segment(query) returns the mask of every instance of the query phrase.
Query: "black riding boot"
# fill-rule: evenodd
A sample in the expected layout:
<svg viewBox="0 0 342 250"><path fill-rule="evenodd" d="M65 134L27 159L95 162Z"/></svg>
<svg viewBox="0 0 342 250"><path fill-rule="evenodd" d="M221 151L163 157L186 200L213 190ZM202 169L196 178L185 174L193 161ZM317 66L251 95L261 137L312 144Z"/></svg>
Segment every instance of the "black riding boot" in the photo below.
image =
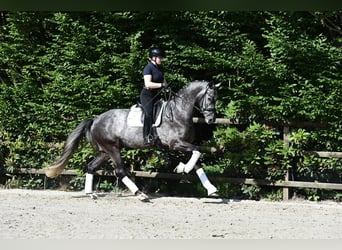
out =
<svg viewBox="0 0 342 250"><path fill-rule="evenodd" d="M144 144L153 144L153 138L154 140L152 131L153 119L153 110L154 104L158 98L158 91L156 90L148 90L144 88L141 92L140 96L140 100L143 107L144 113L144 121L143 132Z"/></svg>
<svg viewBox="0 0 342 250"><path fill-rule="evenodd" d="M153 134L148 134L150 135L144 136L144 144L147 145L153 145L154 139L152 135Z"/></svg>

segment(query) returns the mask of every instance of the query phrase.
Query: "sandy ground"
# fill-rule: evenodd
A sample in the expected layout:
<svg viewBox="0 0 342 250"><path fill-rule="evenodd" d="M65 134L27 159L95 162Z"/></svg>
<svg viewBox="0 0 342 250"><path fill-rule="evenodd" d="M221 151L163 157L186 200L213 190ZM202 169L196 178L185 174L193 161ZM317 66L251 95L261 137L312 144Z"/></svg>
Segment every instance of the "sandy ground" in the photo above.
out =
<svg viewBox="0 0 342 250"><path fill-rule="evenodd" d="M151 201L146 203L127 193L105 193L95 200L84 196L82 192L46 191L11 189L0 189L0 239L216 239L342 239L342 204L333 202L319 202L297 201L280 202L260 201L234 200L215 198L152 197Z"/></svg>

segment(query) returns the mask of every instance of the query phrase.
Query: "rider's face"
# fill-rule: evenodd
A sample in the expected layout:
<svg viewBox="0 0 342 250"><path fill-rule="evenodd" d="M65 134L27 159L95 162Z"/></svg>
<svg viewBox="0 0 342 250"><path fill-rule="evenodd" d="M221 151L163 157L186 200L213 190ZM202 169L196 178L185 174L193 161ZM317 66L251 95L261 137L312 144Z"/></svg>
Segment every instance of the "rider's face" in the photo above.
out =
<svg viewBox="0 0 342 250"><path fill-rule="evenodd" d="M159 56L157 56L153 58L155 62L157 65L161 65L163 60L163 57Z"/></svg>

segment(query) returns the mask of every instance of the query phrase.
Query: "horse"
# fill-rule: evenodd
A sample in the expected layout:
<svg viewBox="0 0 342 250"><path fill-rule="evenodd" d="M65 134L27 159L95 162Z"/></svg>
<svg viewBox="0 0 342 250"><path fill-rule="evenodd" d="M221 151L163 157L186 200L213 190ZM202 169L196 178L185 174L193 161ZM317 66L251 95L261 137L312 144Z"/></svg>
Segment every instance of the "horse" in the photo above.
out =
<svg viewBox="0 0 342 250"><path fill-rule="evenodd" d="M68 135L62 156L52 165L45 169L46 176L50 178L56 178L64 169L73 153L78 149L81 140L85 137L99 152L98 156L87 165L87 171L85 179L85 186L84 191L86 195L93 195L93 175L103 163L112 158L114 165L114 172L117 178L122 181L132 194L137 196L142 200L148 200L148 196L139 189L136 185L129 177L124 168L120 153L120 148L126 148L128 149L154 147L154 146L144 144L142 127L132 126L128 125L127 118L131 109L112 109L101 114L94 119L90 118L84 120ZM162 116L162 121L160 125L154 128L160 145L165 149L187 153L190 158L186 164L180 162L174 170L177 173L188 173L194 169L204 188L207 190L208 196L217 196L217 188L211 183L202 167L197 163L203 150L200 146L192 144L194 140L193 111L195 107L203 114L205 122L208 124L214 123L216 114L215 103L217 99L217 89L220 87L221 83L216 84L212 82L204 81L193 81L188 84L177 92L169 90L172 94L168 101Z"/></svg>

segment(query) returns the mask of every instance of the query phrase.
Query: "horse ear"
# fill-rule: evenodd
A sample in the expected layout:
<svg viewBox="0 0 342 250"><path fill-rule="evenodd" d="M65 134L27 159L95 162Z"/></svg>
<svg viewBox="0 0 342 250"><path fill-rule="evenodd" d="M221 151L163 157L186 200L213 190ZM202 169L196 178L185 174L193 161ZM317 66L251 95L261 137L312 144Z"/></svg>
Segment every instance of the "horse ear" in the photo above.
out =
<svg viewBox="0 0 342 250"><path fill-rule="evenodd" d="M222 84L222 82L218 83L214 85L216 87L214 88L219 88Z"/></svg>
<svg viewBox="0 0 342 250"><path fill-rule="evenodd" d="M219 88L221 86L222 82L216 84L215 85L213 81L210 81L208 85L210 89L211 88Z"/></svg>

